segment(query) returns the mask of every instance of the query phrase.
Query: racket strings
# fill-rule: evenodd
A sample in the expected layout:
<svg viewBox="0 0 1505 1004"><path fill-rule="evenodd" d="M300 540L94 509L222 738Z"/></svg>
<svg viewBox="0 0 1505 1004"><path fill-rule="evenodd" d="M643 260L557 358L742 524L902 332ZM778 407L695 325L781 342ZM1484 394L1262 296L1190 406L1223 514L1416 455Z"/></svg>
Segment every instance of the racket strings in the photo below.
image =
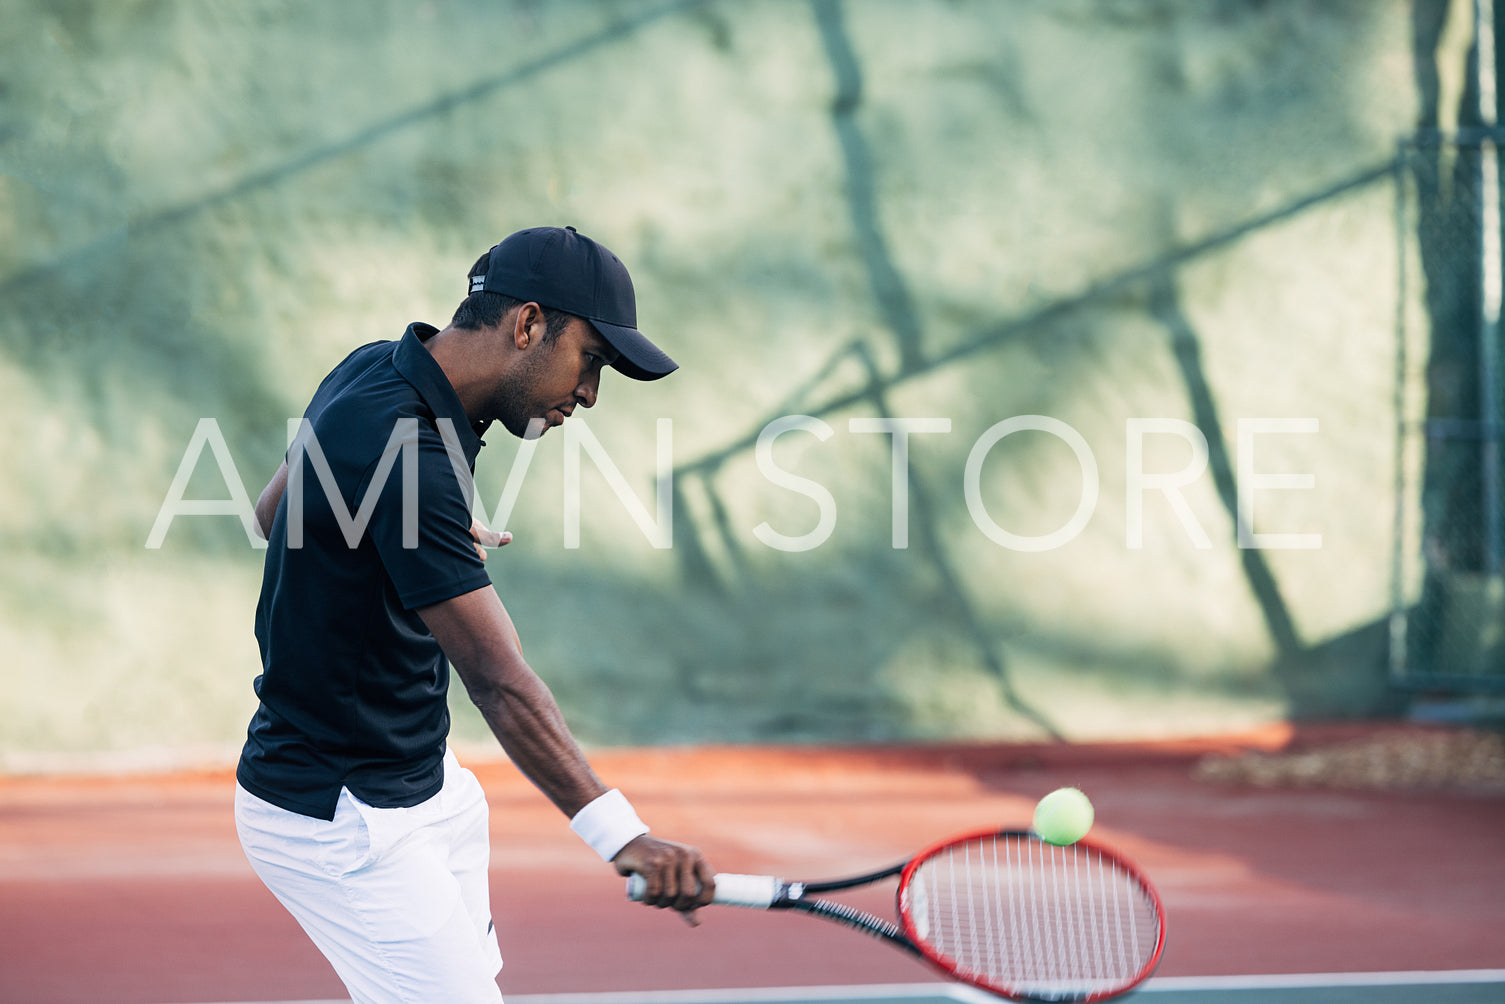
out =
<svg viewBox="0 0 1505 1004"><path fill-rule="evenodd" d="M1161 927L1155 901L1132 875L1110 858L1082 845L1059 847L1026 837L1003 835L973 839L944 849L917 867L908 885L913 927L932 949L986 984L1042 999L1070 999L1111 991L1135 980L1155 953Z"/></svg>

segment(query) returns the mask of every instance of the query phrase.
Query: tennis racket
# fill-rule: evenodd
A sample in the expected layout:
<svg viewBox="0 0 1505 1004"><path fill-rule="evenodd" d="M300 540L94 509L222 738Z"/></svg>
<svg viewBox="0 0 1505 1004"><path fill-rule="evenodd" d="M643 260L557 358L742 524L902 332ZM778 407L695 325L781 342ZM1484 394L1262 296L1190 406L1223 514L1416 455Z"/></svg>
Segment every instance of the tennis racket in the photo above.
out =
<svg viewBox="0 0 1505 1004"><path fill-rule="evenodd" d="M770 876L717 874L714 903L769 910L794 910L829 919L863 931L915 955L951 977L1008 998L1035 1001L1099 1001L1125 993L1147 978L1159 962L1165 937L1164 912L1157 892L1135 865L1106 845L1085 839L1066 847L1046 843L1030 832L989 830L952 837L934 844L906 862L869 874L828 882L791 882ZM816 896L883 880L898 874L898 924ZM640 900L645 886L641 876L628 876L628 898Z"/></svg>

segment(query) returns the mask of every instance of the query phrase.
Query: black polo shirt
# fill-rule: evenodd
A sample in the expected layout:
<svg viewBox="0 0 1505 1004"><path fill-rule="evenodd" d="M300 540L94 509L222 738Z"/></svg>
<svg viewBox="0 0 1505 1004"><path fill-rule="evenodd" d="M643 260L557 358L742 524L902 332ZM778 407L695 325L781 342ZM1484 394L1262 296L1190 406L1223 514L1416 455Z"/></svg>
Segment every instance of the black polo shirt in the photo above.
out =
<svg viewBox="0 0 1505 1004"><path fill-rule="evenodd" d="M357 349L326 377L307 408L303 429L288 452L289 480L270 532L255 629L263 668L254 685L261 704L251 722L236 777L251 794L295 812L330 820L342 785L368 804L386 807L415 805L440 791L447 729L448 663L415 609L491 585L469 533L471 474L482 443L440 367L423 344L437 329L415 322L398 342L378 342Z"/></svg>

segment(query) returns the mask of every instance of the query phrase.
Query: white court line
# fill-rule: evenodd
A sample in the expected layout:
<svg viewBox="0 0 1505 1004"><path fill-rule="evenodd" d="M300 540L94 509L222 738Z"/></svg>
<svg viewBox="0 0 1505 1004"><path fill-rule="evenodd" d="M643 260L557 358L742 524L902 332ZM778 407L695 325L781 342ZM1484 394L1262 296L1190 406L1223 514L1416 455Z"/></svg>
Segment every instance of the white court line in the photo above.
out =
<svg viewBox="0 0 1505 1004"><path fill-rule="evenodd" d="M845 1001L857 998L902 1000L938 996L963 1004L996 1004L996 997L971 988L941 983L789 987L775 988L616 992L528 995L508 995L506 1004L778 1004L795 1001ZM1468 970L1290 974L1152 978L1139 988L1138 993L1228 990L1505 983L1505 969L1472 969ZM232 1004L351 1004L347 999L239 1002Z"/></svg>
<svg viewBox="0 0 1505 1004"><path fill-rule="evenodd" d="M778 1004L793 1001L846 1001L856 998L897 1000L940 997L963 1004L997 1004L998 998L982 991L953 984L905 984L796 987L774 988L579 994L509 995L506 1004ZM1505 969L1477 969L1471 970L1293 974L1152 978L1139 988L1137 993L1269 989L1505 983Z"/></svg>
<svg viewBox="0 0 1505 1004"><path fill-rule="evenodd" d="M926 983L914 984L823 986L705 990L628 992L584 994L507 995L507 1004L781 1004L785 1002L822 1001L845 1002L855 999L896 1000L939 997L962 1004L997 1004L999 997L968 987L960 987L954 984Z"/></svg>
<svg viewBox="0 0 1505 1004"><path fill-rule="evenodd" d="M896 1000L939 997L962 1004L997 1004L999 997L971 988L938 983L910 984L707 989L701 990L648 991L507 995L505 1004L777 1004L796 1001L824 1001L843 1002L859 999ZM351 1004L349 999L324 1000L209 1002L203 1004Z"/></svg>
<svg viewBox="0 0 1505 1004"><path fill-rule="evenodd" d="M701 990L648 991L507 995L505 1004L778 1004L795 1001L823 1001L844 1002L862 998L896 1000L939 997L962 1004L997 1004L998 997L972 988L940 983L908 984L705 989ZM217 1002L217 1004L351 1004L347 998L329 1000L238 1002Z"/></svg>

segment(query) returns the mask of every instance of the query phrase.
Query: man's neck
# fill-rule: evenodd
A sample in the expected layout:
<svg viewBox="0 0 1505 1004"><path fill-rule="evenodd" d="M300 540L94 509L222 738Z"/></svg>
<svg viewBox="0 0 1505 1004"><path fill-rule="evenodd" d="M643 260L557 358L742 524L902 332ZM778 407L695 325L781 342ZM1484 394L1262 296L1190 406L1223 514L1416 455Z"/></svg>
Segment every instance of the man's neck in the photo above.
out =
<svg viewBox="0 0 1505 1004"><path fill-rule="evenodd" d="M435 360L454 390L469 420L474 424L482 420L479 414L489 389L489 381L484 378L478 360L482 332L478 330L460 329L450 324L423 343Z"/></svg>

